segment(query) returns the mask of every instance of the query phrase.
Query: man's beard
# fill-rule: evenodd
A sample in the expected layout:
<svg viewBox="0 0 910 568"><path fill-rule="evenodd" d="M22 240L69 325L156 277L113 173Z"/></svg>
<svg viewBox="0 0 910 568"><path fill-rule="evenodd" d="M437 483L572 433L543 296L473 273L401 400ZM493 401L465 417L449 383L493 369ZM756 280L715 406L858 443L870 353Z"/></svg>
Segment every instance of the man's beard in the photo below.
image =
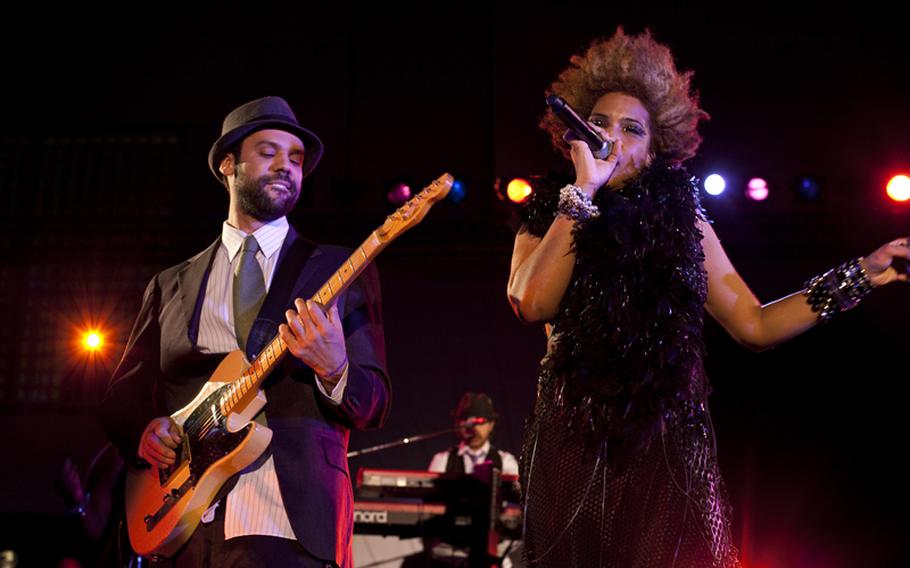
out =
<svg viewBox="0 0 910 568"><path fill-rule="evenodd" d="M251 179L238 174L236 186L236 195L240 211L262 222L269 222L286 215L293 209L300 195L299 187L288 178L283 176L262 176L256 179ZM281 181L288 185L289 194L280 193L277 197L273 198L265 187L270 183Z"/></svg>

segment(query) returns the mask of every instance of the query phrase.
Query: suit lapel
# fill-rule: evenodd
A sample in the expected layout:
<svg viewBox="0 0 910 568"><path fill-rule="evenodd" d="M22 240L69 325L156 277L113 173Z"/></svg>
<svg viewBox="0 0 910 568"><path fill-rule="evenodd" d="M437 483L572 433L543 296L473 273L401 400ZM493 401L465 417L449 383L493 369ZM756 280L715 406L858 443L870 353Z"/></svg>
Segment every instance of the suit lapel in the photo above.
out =
<svg viewBox="0 0 910 568"><path fill-rule="evenodd" d="M251 329L247 344L247 356L251 361L267 343L277 335L279 324L285 321L284 311L292 306L293 301L306 283L318 273L322 258L322 253L312 242L299 238L294 228L290 227L279 254L279 258L270 287L259 313Z"/></svg>
<svg viewBox="0 0 910 568"><path fill-rule="evenodd" d="M195 349L197 341L201 311L204 298L204 288L207 282L213 260L216 252L221 243L220 236L212 245L188 261L187 265L177 274L178 287L185 317L188 339Z"/></svg>
<svg viewBox="0 0 910 568"><path fill-rule="evenodd" d="M298 258L293 262L294 266L288 265L292 270L276 273L276 277L281 276L293 282L293 286L289 290L286 286L282 287L275 286L277 280L273 279L273 285L270 291L275 290L277 294L285 296L288 304L295 299L295 294L307 289L312 280L323 273L323 253L314 243L300 239L305 241L306 246L300 249L305 252L297 252L307 256L302 264ZM291 226L288 237L301 238ZM268 302L268 297L262 311L265 312L265 308ZM286 252L283 247L282 254ZM296 274L291 273L296 270Z"/></svg>

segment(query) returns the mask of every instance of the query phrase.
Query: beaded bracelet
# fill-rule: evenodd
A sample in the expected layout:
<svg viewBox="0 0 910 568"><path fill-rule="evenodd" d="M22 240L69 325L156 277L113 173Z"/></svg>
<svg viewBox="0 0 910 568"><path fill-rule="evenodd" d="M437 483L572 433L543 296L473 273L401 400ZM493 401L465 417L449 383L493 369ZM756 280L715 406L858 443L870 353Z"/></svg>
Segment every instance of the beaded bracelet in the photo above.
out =
<svg viewBox="0 0 910 568"><path fill-rule="evenodd" d="M812 310L819 313L819 322L827 322L836 314L853 308L870 292L873 286L860 262L861 258L857 258L840 265L836 268L814 277L807 282L805 293Z"/></svg>
<svg viewBox="0 0 910 568"><path fill-rule="evenodd" d="M560 197L557 210L560 214L575 220L583 220L593 218L597 218L600 214L598 207L594 205L590 197L584 194L580 188L569 183L560 190Z"/></svg>

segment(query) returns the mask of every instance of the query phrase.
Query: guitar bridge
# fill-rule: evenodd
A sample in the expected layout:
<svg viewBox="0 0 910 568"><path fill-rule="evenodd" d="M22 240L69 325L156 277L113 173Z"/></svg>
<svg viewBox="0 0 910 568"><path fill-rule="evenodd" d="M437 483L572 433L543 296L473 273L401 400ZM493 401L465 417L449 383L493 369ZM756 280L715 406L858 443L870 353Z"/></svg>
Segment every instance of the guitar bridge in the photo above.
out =
<svg viewBox="0 0 910 568"><path fill-rule="evenodd" d="M190 445L187 436L183 435L182 440L176 451L177 457L174 464L164 468L159 468L159 481L162 487L166 486L174 474L180 469L183 464L187 464L191 461Z"/></svg>

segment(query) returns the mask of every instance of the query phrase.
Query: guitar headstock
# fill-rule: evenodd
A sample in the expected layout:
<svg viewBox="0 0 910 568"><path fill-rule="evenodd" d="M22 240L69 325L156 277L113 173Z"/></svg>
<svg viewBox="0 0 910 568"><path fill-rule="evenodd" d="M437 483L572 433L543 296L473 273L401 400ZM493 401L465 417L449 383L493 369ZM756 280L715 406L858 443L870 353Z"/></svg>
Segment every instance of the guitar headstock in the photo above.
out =
<svg viewBox="0 0 910 568"><path fill-rule="evenodd" d="M420 222L433 204L445 198L452 186L454 179L450 174L446 173L435 180L393 213L387 217L386 221L374 232L382 242L387 242L392 240L402 233Z"/></svg>

